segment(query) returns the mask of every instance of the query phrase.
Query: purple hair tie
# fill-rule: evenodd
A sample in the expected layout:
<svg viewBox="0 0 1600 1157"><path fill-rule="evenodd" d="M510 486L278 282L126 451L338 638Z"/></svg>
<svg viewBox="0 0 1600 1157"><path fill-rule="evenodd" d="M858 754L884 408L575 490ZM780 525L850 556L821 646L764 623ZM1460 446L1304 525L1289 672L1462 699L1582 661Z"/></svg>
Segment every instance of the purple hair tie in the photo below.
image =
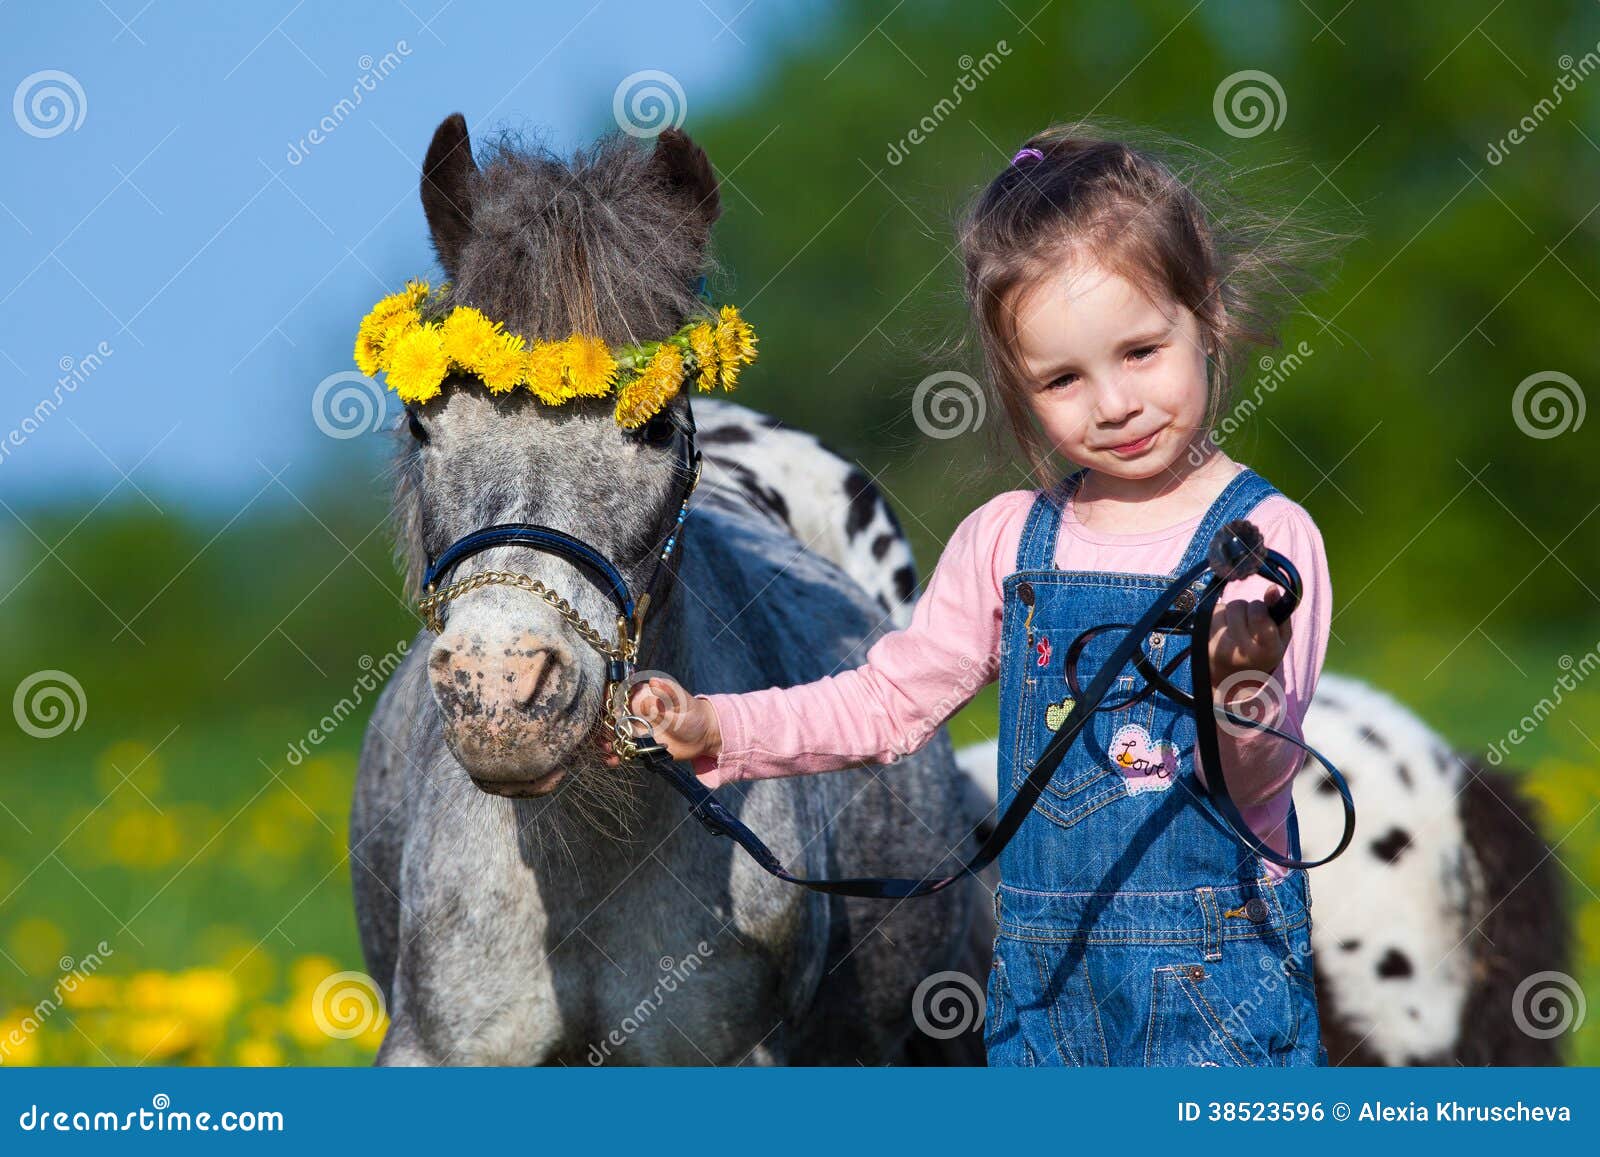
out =
<svg viewBox="0 0 1600 1157"><path fill-rule="evenodd" d="M1016 165L1024 159L1030 157L1041 162L1044 158L1042 151L1037 148L1031 147L1024 147L1016 152L1011 161L1011 165Z"/></svg>

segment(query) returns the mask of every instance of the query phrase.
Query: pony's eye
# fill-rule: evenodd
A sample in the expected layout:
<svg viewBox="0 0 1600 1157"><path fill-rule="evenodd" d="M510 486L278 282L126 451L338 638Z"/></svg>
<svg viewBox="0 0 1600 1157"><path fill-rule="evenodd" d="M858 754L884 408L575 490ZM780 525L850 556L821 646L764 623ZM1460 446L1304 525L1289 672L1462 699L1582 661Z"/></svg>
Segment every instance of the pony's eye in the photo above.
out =
<svg viewBox="0 0 1600 1157"><path fill-rule="evenodd" d="M406 411L409 432L416 441L421 444L427 444L429 440L429 435L418 418L414 410L408 407Z"/></svg>
<svg viewBox="0 0 1600 1157"><path fill-rule="evenodd" d="M670 445L676 433L677 426L667 414L663 413L651 417L640 429L638 437L641 442L655 447Z"/></svg>

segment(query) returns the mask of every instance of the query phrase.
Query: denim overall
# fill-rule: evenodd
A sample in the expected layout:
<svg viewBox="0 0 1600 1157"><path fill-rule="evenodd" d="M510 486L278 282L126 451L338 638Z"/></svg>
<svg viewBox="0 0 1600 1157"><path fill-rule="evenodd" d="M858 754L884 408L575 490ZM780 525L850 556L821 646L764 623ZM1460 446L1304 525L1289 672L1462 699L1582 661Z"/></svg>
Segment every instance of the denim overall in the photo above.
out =
<svg viewBox="0 0 1600 1157"><path fill-rule="evenodd" d="M998 928L987 988L985 1042L990 1065L1247 1066L1326 1065L1313 980L1309 883L1303 868L1274 881L1261 858L1237 841L1194 774L1194 717L1155 691L1131 705L1128 696L1146 685L1129 663L1057 768L1036 805L999 857L1001 884L993 898ZM1071 473L1036 499L1027 518L1014 572L1004 579L1000 661L999 805L1002 811L1075 705L1062 665L1075 638L1096 624L1132 624L1175 576L1203 558L1215 531L1277 491L1248 468L1231 480L1204 517L1171 575L1065 571L1054 565L1061 510L1084 473ZM1079 686L1086 688L1125 632L1113 629L1092 638L1078 662ZM1187 637L1156 632L1144 650L1164 671ZM1169 677L1181 690L1191 690L1187 657ZM1288 818L1291 855L1302 858L1292 803Z"/></svg>

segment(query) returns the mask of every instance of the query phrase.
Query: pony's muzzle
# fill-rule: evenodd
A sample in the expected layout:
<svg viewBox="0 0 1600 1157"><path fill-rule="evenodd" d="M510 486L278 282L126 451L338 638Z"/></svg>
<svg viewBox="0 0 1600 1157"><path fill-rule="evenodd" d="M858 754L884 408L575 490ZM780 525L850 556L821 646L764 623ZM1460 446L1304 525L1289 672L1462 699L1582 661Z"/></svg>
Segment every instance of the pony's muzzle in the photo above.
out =
<svg viewBox="0 0 1600 1157"><path fill-rule="evenodd" d="M558 639L526 633L494 640L475 633L447 631L436 640L427 660L432 691L443 718L446 739L457 758L481 786L496 783L525 783L547 775L586 728L575 709L585 683L574 650Z"/></svg>

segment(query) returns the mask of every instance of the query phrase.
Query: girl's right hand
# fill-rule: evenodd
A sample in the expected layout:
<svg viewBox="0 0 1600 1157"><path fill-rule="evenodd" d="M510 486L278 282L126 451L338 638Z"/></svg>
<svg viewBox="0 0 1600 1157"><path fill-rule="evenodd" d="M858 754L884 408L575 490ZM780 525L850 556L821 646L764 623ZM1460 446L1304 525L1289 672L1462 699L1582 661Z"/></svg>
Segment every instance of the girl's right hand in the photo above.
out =
<svg viewBox="0 0 1600 1157"><path fill-rule="evenodd" d="M701 756L718 756L721 751L721 735L715 711L708 701L692 696L680 683L668 676L653 676L631 688L628 710L649 722L654 739L663 745L674 760L686 762ZM606 752L605 763L615 767L620 759L612 752L611 736L602 734L601 745Z"/></svg>

